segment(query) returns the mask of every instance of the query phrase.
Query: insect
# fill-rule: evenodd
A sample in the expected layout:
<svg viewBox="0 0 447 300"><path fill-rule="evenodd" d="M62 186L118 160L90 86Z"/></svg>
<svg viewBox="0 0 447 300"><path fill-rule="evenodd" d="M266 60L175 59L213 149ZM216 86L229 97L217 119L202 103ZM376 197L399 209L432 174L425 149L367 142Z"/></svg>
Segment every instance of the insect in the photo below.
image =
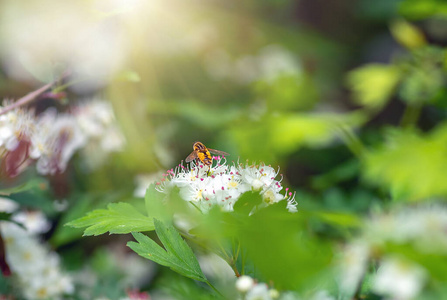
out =
<svg viewBox="0 0 447 300"><path fill-rule="evenodd" d="M229 154L225 152L213 149L207 148L203 143L196 141L193 145L193 151L184 161L189 162L193 160L199 160L205 165L209 167L209 168L208 172L211 168L212 162L212 157L210 153L216 154L217 155L228 156Z"/></svg>

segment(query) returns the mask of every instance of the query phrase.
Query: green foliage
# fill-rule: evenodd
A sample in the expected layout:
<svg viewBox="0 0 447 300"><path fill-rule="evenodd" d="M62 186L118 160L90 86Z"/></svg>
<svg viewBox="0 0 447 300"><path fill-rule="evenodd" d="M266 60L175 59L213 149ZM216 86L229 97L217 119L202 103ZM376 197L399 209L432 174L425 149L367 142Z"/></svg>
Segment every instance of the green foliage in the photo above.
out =
<svg viewBox="0 0 447 300"><path fill-rule="evenodd" d="M2 195L9 196L9 195L27 191L30 190L38 188L42 190L46 189L48 184L46 180L42 178L33 178L17 186L13 187L4 188L0 188L0 195Z"/></svg>
<svg viewBox="0 0 447 300"><path fill-rule="evenodd" d="M405 0L400 3L399 9L399 13L405 17L417 20L427 18L433 16L443 16L447 15L447 5L444 1L440 0Z"/></svg>
<svg viewBox="0 0 447 300"><path fill-rule="evenodd" d="M381 109L388 102L395 92L400 96L400 99L410 105L419 105L439 101L439 95L443 92L446 79L445 72L442 68L445 58L445 50L431 46L426 46L420 33L411 25L402 21L396 21L393 25L392 29L396 38L410 48L414 48L410 55L406 55L393 64L372 64L366 65L352 71L348 74L347 81L348 85L353 92L354 100L358 103L368 108L375 109Z"/></svg>
<svg viewBox="0 0 447 300"><path fill-rule="evenodd" d="M156 190L156 184L152 184L146 189L145 200L145 205L148 215L153 218L160 220L164 222L172 222L174 215L179 213L185 215L185 217L189 217L194 218L197 211L181 198L179 194L179 190L177 187L171 188L167 194L162 193Z"/></svg>
<svg viewBox="0 0 447 300"><path fill-rule="evenodd" d="M271 80L260 81L255 83L254 88L256 94L258 98L265 99L267 103L267 108L270 112L275 111L289 111L304 110L312 108L317 101L317 97L318 93L311 78L302 73L298 75L294 74L292 75L283 75Z"/></svg>
<svg viewBox="0 0 447 300"><path fill-rule="evenodd" d="M62 215L55 229L50 241L54 247L58 247L74 241L81 237L83 230L82 228L77 228L70 226L66 226L66 224L73 220L79 219L91 211L105 206L109 203L117 200L118 195L111 193L103 194L105 193L96 194L91 193L87 194L79 194L74 196L67 200L70 206L66 213Z"/></svg>
<svg viewBox="0 0 447 300"><path fill-rule="evenodd" d="M314 214L323 221L328 224L332 224L336 226L343 227L352 227L359 228L362 223L361 224L361 219L357 216L352 214L336 212L323 211L321 212L317 212Z"/></svg>
<svg viewBox="0 0 447 300"><path fill-rule="evenodd" d="M332 252L331 247L328 243L311 236L306 232L305 217L300 214L291 214L286 211L284 201L263 209L254 214L238 227L237 234L243 248L246 249L248 255L263 279L267 282L271 280L276 283L277 288L294 290L299 289L305 289L305 287L313 282L317 281L329 264L332 259Z"/></svg>
<svg viewBox="0 0 447 300"><path fill-rule="evenodd" d="M13 215L12 213L0 212L0 221L6 221L11 222L19 226L20 227L24 228L24 225L21 223L15 221L11 219L12 215Z"/></svg>
<svg viewBox="0 0 447 300"><path fill-rule="evenodd" d="M3 220L9 220L12 214L10 213L0 212L0 221Z"/></svg>
<svg viewBox="0 0 447 300"><path fill-rule="evenodd" d="M136 231L149 231L154 230L154 226L152 218L143 215L129 203L112 203L108 205L107 209L100 209L89 212L86 216L68 223L65 225L77 228L83 228L87 227L84 232L84 236L95 235L101 235L108 231L111 234L124 234Z"/></svg>
<svg viewBox="0 0 447 300"><path fill-rule="evenodd" d="M377 149L369 152L365 157L364 163L365 167L364 172L366 178L372 182L379 184L390 190L394 200L411 201L423 200L429 197L447 195L447 187L445 183L447 179L447 174L445 171L447 167L447 156L444 155L447 146L447 126L444 124L438 127L428 135L424 136L419 133L412 131L403 132L395 130L388 134L388 141Z"/></svg>
<svg viewBox="0 0 447 300"><path fill-rule="evenodd" d="M447 5L442 0L401 0L317 1L309 6L310 1L232 1L224 5L218 1L184 5L174 0L175 9L160 2L150 19L157 27L134 22L132 7L94 8L94 15L106 20L112 16L120 36L126 36L125 51L119 61L109 65L120 70L87 88L99 88L113 103L127 142L127 148L96 173L85 174L86 168L71 164L65 173L48 176L47 180L29 179L28 172L10 184L5 178L0 194L7 195L25 210L44 210L54 227L41 237L60 252L65 266L75 273L86 269L97 278L86 290L76 291L72 299L95 298L121 299L129 286L147 290L154 299L160 293L177 299L215 299L216 294L207 278L212 278L228 299L245 298L234 289L234 276L224 279L208 274L208 268L202 270L192 249L199 255L210 252L219 255L236 275L248 275L277 289L299 294L301 299L314 299L314 292L326 289L336 299L348 299L339 289L339 274L334 274L334 265L344 253L342 246L358 242L357 236L368 232L371 214L381 216L390 209L410 204L416 209L424 202L447 199L447 84L447 58L445 44ZM144 198L128 203L133 188L132 179L135 174L148 173L153 174L176 165L189 154L194 140L230 153L229 161L265 162L275 168L280 165L284 185L297 193L298 213L288 213L285 200L267 207L261 192L246 192L235 202L234 211L225 212L217 205L205 213L198 212L193 202L183 201L177 188L158 193L156 184L149 185ZM384 257L396 256L425 268L427 284L417 299L444 299L446 294L446 254L444 242L432 243L445 234L439 224L427 223L428 232L416 241L385 240L389 219L385 218L368 241L380 241L369 249L370 269L359 277L362 283L354 298L379 299L373 292L377 272ZM81 239L81 231L86 236L107 233L122 234L131 233L136 240L127 244L136 254L168 268L156 268L144 285L136 281L124 287L123 271L112 251L130 251L116 246L117 236ZM26 84L14 82L14 63L0 73L0 85L6 95L14 95ZM33 58L24 54L23 67L37 78L45 78L54 73L29 62ZM16 299L10 279L0 276L0 294ZM280 50L274 58L260 54L271 45ZM53 198L67 199L68 208L60 211ZM33 106L39 114L47 99L38 99ZM86 81L75 73L71 79L81 88ZM155 15L173 15L176 21L174 26L169 18L157 20ZM0 212L0 221L11 221L12 214ZM70 99L80 92L74 88L67 94ZM307 18L317 10L323 18ZM57 102L59 112L71 110ZM56 91L64 91L67 86L62 82ZM139 275L135 267L125 272ZM59 194L65 187L72 195ZM156 230L148 236L140 233ZM409 224L420 230L419 223ZM48 56L37 61L48 61Z"/></svg>
<svg viewBox="0 0 447 300"><path fill-rule="evenodd" d="M51 199L51 194L49 188L50 188L47 179L35 177L27 180L23 183L19 185L14 187L2 188L0 194L5 196L23 206L36 209L39 209L46 213L51 215L55 213L53 202Z"/></svg>
<svg viewBox="0 0 447 300"><path fill-rule="evenodd" d="M447 271L447 267L444 263L446 259L447 253L441 253L437 251L432 251L429 256L419 248L423 247L427 245L418 246L410 243L401 244L397 243L386 243L382 250L386 253L392 254L400 256L405 257L410 261L415 262L419 264L425 268L430 274L432 279L439 284L445 284L447 281L445 275Z"/></svg>
<svg viewBox="0 0 447 300"><path fill-rule="evenodd" d="M138 243L134 242L129 242L127 245L134 251L141 256L164 266L168 267L182 275L192 279L204 282L208 282L200 267L198 262L191 249L181 237L175 228L171 225L166 225L154 218L155 230L165 249L159 246L155 241L144 235L136 232L132 234Z"/></svg>
<svg viewBox="0 0 447 300"><path fill-rule="evenodd" d="M270 135L270 122L267 120L259 121L261 120L248 121L244 119L232 125L225 135L234 140L236 144L240 145L239 150L241 159L248 159L251 161L266 161L275 160L274 152L272 151L273 145L267 142Z"/></svg>
<svg viewBox="0 0 447 300"><path fill-rule="evenodd" d="M242 194L238 200L233 207L235 215L241 216L245 217L249 215L252 210L257 206L262 203L262 199L259 194L260 193L254 192L247 192L243 194Z"/></svg>
<svg viewBox="0 0 447 300"><path fill-rule="evenodd" d="M258 207L263 198L259 193L249 192L242 195L234 207L234 212L224 213L217 209L212 210L200 220L200 224L193 233L202 241L207 241L211 247L221 244L231 244L230 241L237 241L245 254L232 258L237 260L237 265L242 274L248 274L266 282L271 281L275 282L275 287L279 289L306 290L306 286L320 281L324 271L329 265L332 259L332 251L330 243L309 234L308 227L312 219L327 223L326 221L339 228L346 228L358 225L358 219L352 215L339 213L321 213L301 210L297 213L289 213L286 208L286 200L263 208Z"/></svg>
<svg viewBox="0 0 447 300"><path fill-rule="evenodd" d="M442 67L445 60L445 50L437 47L424 47L414 51L411 56L404 60L402 66L404 79L400 88L399 93L403 101L413 105L416 104L423 104L432 103L438 100L440 100L438 96L443 90L446 82L446 76L445 71Z"/></svg>
<svg viewBox="0 0 447 300"><path fill-rule="evenodd" d="M194 299L201 300L220 299L214 294L208 293L206 289L202 286L191 280L167 269L161 271L161 276L156 280L154 284L156 289L162 291L163 295L158 296L161 298L165 295L168 297L178 300L187 300ZM225 297L224 299L234 299L237 297L234 293ZM226 289L229 291L222 291L230 294L231 289Z"/></svg>
<svg viewBox="0 0 447 300"><path fill-rule="evenodd" d="M352 71L348 74L347 81L348 85L353 92L354 100L358 103L369 108L380 108L385 105L392 95L401 77L399 68L393 65L377 64L368 64Z"/></svg>
<svg viewBox="0 0 447 300"><path fill-rule="evenodd" d="M335 114L300 114L286 114L276 117L271 117L270 139L269 144L272 145L275 152L283 154L289 153L296 150L301 147L306 146L318 148L326 146L335 141L340 137L344 136L343 132L355 128L364 122L364 116L358 113L346 114L347 115Z"/></svg>
<svg viewBox="0 0 447 300"><path fill-rule="evenodd" d="M421 30L409 23L403 20L395 20L391 25L391 31L394 37L400 44L409 49L415 49L423 46L427 43L425 38Z"/></svg>

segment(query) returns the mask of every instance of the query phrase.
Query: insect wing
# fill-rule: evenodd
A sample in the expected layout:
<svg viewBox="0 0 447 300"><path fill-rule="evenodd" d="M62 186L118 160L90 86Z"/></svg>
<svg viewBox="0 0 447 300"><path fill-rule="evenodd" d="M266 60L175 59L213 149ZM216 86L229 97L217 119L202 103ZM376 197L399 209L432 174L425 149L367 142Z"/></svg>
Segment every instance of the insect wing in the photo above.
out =
<svg viewBox="0 0 447 300"><path fill-rule="evenodd" d="M207 148L209 152L217 155L224 156L229 156L229 154L223 151L213 149Z"/></svg>
<svg viewBox="0 0 447 300"><path fill-rule="evenodd" d="M185 160L185 162L189 162L193 160L199 158L197 157L197 153L198 152L194 151L189 155L188 156Z"/></svg>

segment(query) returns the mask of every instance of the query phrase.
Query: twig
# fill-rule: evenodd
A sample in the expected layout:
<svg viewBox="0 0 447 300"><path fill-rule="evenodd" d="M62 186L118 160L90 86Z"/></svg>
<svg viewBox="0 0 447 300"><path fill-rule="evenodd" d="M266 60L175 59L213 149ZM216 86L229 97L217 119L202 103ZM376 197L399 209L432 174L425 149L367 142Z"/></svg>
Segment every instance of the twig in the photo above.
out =
<svg viewBox="0 0 447 300"><path fill-rule="evenodd" d="M0 111L0 115L6 114L8 112L17 108L30 102L36 98L56 83L69 75L69 72L64 72L59 78L52 82L47 84L36 90L32 92L31 92L10 105L4 108Z"/></svg>

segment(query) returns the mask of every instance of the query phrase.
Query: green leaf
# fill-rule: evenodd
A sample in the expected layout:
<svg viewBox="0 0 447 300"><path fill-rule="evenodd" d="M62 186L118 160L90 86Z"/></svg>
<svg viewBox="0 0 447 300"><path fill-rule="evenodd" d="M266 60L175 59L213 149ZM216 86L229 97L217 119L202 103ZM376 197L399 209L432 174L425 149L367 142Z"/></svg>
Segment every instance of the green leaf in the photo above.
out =
<svg viewBox="0 0 447 300"><path fill-rule="evenodd" d="M127 245L135 252L139 255L143 257L153 261L159 264L170 267L169 254L161 247L155 242L151 239L145 235L141 233L136 232L131 234L135 238L137 242L128 242Z"/></svg>
<svg viewBox="0 0 447 300"><path fill-rule="evenodd" d="M249 215L249 214L255 206L261 204L262 198L258 192L247 192L243 194L239 197L239 198L234 205L234 210L236 213L240 213L244 215Z"/></svg>
<svg viewBox="0 0 447 300"><path fill-rule="evenodd" d="M444 53L434 48L422 48L426 51L418 51L418 56L415 55L414 62L415 66L408 66L398 94L402 99L404 101L412 105L422 105L427 103L434 102L439 99L439 95L445 87L445 72L440 67L445 57Z"/></svg>
<svg viewBox="0 0 447 300"><path fill-rule="evenodd" d="M82 229L65 226L68 222L82 217L89 212L104 206L117 199L116 196L112 197L103 194L95 195L92 192L87 194L75 194L68 199L70 206L65 213L60 216L60 219L50 239L50 244L54 247L58 247L81 238L83 230Z"/></svg>
<svg viewBox="0 0 447 300"><path fill-rule="evenodd" d="M86 216L68 223L65 225L77 228L83 228L87 227L84 232L84 236L99 235L108 231L112 234L125 234L134 231L149 231L154 230L154 226L152 218L145 216L138 211L131 205L127 203L119 202L121 203L112 203L108 205L107 209L100 209L89 212Z"/></svg>
<svg viewBox="0 0 447 300"><path fill-rule="evenodd" d="M447 195L447 185L445 184L447 180L447 157L445 154L447 151L447 123L444 123L427 136L423 136L417 132L411 131L394 131L388 135L387 143L375 150L368 153L365 157L364 163L365 165L364 174L367 179L372 182L381 185L389 190L395 200L406 200L412 201L423 200L431 197Z"/></svg>
<svg viewBox="0 0 447 300"><path fill-rule="evenodd" d="M12 213L0 212L0 221L7 221L15 224L24 229L26 229L23 224L15 221L11 219L12 215Z"/></svg>
<svg viewBox="0 0 447 300"><path fill-rule="evenodd" d="M13 213L0 212L0 221L10 221L12 214Z"/></svg>
<svg viewBox="0 0 447 300"><path fill-rule="evenodd" d="M268 78L254 83L253 88L258 97L266 100L269 111L292 111L310 109L318 100L318 91L311 77L303 73L282 73L282 74L273 78Z"/></svg>
<svg viewBox="0 0 447 300"><path fill-rule="evenodd" d="M295 150L302 146L308 146L314 148L324 147L340 137L341 128L345 132L357 127L365 122L365 116L360 113L341 114L327 113L311 114L299 113L285 114L271 117L270 123L270 144L276 152L284 154Z"/></svg>
<svg viewBox="0 0 447 300"><path fill-rule="evenodd" d="M408 22L403 19L392 21L390 29L393 36L396 40L398 42L403 46L409 49L413 49L421 47L427 44L427 42L422 31L420 29Z"/></svg>
<svg viewBox="0 0 447 300"><path fill-rule="evenodd" d="M174 271L189 278L207 283L207 279L201 270L198 262L190 247L187 244L181 237L175 228L171 225L166 225L154 218L155 230L160 240L163 244L166 250L161 247L155 242L148 237L140 233L132 233L137 242L129 242L127 245L134 251L141 256L162 265L170 268Z"/></svg>
<svg viewBox="0 0 447 300"><path fill-rule="evenodd" d="M322 211L320 212L315 212L315 215L319 217L322 220L326 222L335 226L350 227L360 227L362 223L360 218L358 216L351 214L347 213L337 212Z"/></svg>
<svg viewBox="0 0 447 300"><path fill-rule="evenodd" d="M385 105L390 98L396 87L400 79L400 72L398 68L392 65L378 64L369 64L354 70L349 73L347 79L347 83L353 92L354 100L358 103L366 107L373 108L379 108Z"/></svg>
<svg viewBox="0 0 447 300"><path fill-rule="evenodd" d="M242 248L246 250L247 258L254 263L259 274L259 279L265 281L271 280L276 283L274 288L300 290L310 285L314 285L324 274L332 260L332 251L329 243L308 233L307 214L299 213L293 214L286 211L286 204L281 201L258 211L246 219L246 222L241 223L236 234L239 239Z"/></svg>
<svg viewBox="0 0 447 300"><path fill-rule="evenodd" d="M407 18L418 20L425 19L435 15L440 17L447 16L447 5L444 1L434 0L407 0L401 2L399 6L399 14Z"/></svg>

